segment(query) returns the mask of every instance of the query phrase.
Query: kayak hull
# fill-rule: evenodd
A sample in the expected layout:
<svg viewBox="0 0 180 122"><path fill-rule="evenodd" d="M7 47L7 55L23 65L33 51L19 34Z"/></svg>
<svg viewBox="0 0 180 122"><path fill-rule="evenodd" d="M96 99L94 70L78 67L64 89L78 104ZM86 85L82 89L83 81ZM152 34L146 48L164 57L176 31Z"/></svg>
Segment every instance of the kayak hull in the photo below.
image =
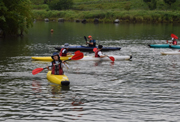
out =
<svg viewBox="0 0 180 122"><path fill-rule="evenodd" d="M65 75L55 75L51 74L51 71L48 71L47 75L47 79L52 83L58 84L64 86L69 86L70 82L67 76Z"/></svg>
<svg viewBox="0 0 180 122"><path fill-rule="evenodd" d="M85 51L93 51L94 48L98 48L99 47L94 47L80 46L69 46L68 51L78 51L76 50ZM122 49L119 47L104 47L103 46L102 51L118 50ZM62 49L60 48L64 48L64 47L53 47L57 50L59 51Z"/></svg>
<svg viewBox="0 0 180 122"><path fill-rule="evenodd" d="M52 61L54 60L50 57L30 57L34 60L41 61ZM67 60L73 56L74 55L70 55L68 56L61 56L60 59L63 60Z"/></svg>
<svg viewBox="0 0 180 122"><path fill-rule="evenodd" d="M80 60L85 61L110 61L112 60L108 57L100 58L92 56L86 56L84 57ZM120 60L118 61L123 60L129 60L133 57L131 56L112 56L115 58L115 62L116 61Z"/></svg>
<svg viewBox="0 0 180 122"><path fill-rule="evenodd" d="M170 47L176 49L180 49L180 45L170 45Z"/></svg>
<svg viewBox="0 0 180 122"><path fill-rule="evenodd" d="M168 44L149 44L148 46L152 48L170 48L170 45Z"/></svg>
<svg viewBox="0 0 180 122"><path fill-rule="evenodd" d="M81 59L79 60L84 61L96 61L100 60L105 61L111 61L111 59L107 57L101 58L96 58L93 56L85 56ZM115 61L122 60L129 60L133 57L131 56L113 56L115 59ZM51 57L32 57L32 59L40 61L52 61ZM61 57L61 60L66 60L71 57Z"/></svg>
<svg viewBox="0 0 180 122"><path fill-rule="evenodd" d="M180 52L175 51L173 52L161 52L162 55L180 55Z"/></svg>

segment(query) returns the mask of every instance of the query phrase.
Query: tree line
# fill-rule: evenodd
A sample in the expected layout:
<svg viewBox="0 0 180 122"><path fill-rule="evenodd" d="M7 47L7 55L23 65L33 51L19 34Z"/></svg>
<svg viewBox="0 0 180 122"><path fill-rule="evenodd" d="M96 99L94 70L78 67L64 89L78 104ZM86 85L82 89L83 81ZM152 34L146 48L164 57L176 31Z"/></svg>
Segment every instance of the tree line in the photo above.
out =
<svg viewBox="0 0 180 122"><path fill-rule="evenodd" d="M27 32L28 28L32 26L33 24L33 17L31 5L32 4L38 5L43 4L47 4L51 10L63 10L72 9L74 4L73 1L74 0L0 0L0 36L3 35L3 36L10 35L23 35L24 32ZM157 5L157 2L161 0L141 0L144 2L148 5L149 9L152 10L156 9ZM175 0L163 0L163 2L171 8L172 7L171 5L177 1ZM99 0L102 1L104 0ZM127 0L128 1L130 0Z"/></svg>
<svg viewBox="0 0 180 122"><path fill-rule="evenodd" d="M143 0L148 6L150 10L155 10L156 9L158 0ZM177 1L175 0L163 0L165 4L167 4L171 9L171 5Z"/></svg>

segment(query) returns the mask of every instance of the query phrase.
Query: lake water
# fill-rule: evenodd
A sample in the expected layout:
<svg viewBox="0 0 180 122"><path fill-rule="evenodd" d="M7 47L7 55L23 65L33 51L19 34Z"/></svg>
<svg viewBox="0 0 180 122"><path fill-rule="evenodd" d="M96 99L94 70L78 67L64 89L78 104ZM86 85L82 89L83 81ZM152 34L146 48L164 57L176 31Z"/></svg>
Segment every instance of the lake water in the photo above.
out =
<svg viewBox="0 0 180 122"><path fill-rule="evenodd" d="M56 22L35 22L33 28L29 29L29 33L22 37L0 38L0 121L7 122L64 122L69 122L73 121L82 122L98 121L117 122L176 122L180 121L180 75L179 71L180 67L180 55L171 55L163 56L160 52L169 51L176 51L171 49L154 49L147 46L149 44L159 44L166 43L166 40L171 40L171 32L178 36L180 35L179 24L130 24L126 23L114 24L110 23L106 24L81 23L69 22L60 23ZM113 63L106 61L102 62L86 61L69 61L70 69L64 69L65 74L69 77L70 83L70 87L62 87L50 83L46 78L47 69L36 75L31 74L32 70L39 67L45 67L49 65L49 62L34 61L30 60L32 56L49 56L56 51L54 47L60 46L66 43L73 45L85 45L84 36L92 35L95 40L96 38L97 43L106 46L118 46L122 48L120 51L115 51L103 52L108 55L133 55L132 61L116 61ZM93 52L84 52L84 55L94 55ZM53 34L49 31L53 29Z"/></svg>

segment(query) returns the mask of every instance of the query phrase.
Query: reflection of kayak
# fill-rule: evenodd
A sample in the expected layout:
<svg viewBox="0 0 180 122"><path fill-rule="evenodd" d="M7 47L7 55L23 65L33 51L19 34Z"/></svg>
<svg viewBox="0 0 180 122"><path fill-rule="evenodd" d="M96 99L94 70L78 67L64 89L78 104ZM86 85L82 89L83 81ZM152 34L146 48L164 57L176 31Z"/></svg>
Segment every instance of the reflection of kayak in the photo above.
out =
<svg viewBox="0 0 180 122"><path fill-rule="evenodd" d="M107 61L111 61L108 57L102 58L96 58L93 56L85 56L81 59L79 60L86 61L93 61L102 60ZM115 58L115 62L117 60L129 60L133 57L131 56L112 56ZM40 61L52 61L51 57L32 57L32 59ZM71 57L61 57L61 60L66 60Z"/></svg>
<svg viewBox="0 0 180 122"><path fill-rule="evenodd" d="M175 51L173 52L161 52L162 55L180 55L180 52Z"/></svg>
<svg viewBox="0 0 180 122"><path fill-rule="evenodd" d="M170 45L168 44L149 44L148 46L152 48L170 48Z"/></svg>
<svg viewBox="0 0 180 122"><path fill-rule="evenodd" d="M170 45L171 49L172 48L180 49L180 45Z"/></svg>
<svg viewBox="0 0 180 122"><path fill-rule="evenodd" d="M98 60L107 61L111 61L111 59L107 57L102 58L98 58L93 56L86 56L84 57L80 60L87 61L100 61ZM113 56L115 59L115 61L120 60L129 60L133 57L131 56Z"/></svg>
<svg viewBox="0 0 180 122"><path fill-rule="evenodd" d="M47 75L47 79L51 82L57 84L64 85L62 86L67 86L71 83L70 82L67 76L65 75L55 75L51 74L51 71L48 71Z"/></svg>
<svg viewBox="0 0 180 122"><path fill-rule="evenodd" d="M53 61L51 57L50 56L48 57L30 57L34 60L43 61ZM67 60L73 56L74 55L69 55L67 56L61 56L60 59L63 60Z"/></svg>
<svg viewBox="0 0 180 122"><path fill-rule="evenodd" d="M85 51L94 51L92 50L96 47L81 46L69 46L68 50L71 51L78 51L76 50ZM102 51L118 50L122 49L119 47L104 47L103 46ZM62 47L63 49L64 47L63 46L61 47L55 47L55 49L60 51ZM97 46L96 48L98 48Z"/></svg>

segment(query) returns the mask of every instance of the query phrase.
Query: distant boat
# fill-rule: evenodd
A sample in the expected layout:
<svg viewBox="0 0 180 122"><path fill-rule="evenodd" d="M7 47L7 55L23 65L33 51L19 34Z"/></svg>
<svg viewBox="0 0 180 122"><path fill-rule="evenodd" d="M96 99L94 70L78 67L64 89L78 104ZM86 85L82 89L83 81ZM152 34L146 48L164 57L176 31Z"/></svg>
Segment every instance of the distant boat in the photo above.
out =
<svg viewBox="0 0 180 122"><path fill-rule="evenodd" d="M78 51L76 50L85 51L93 51L94 48L98 48L99 47L95 47L81 46L69 46L68 51ZM104 47L103 46L102 51L108 51L115 50L119 50L122 48L120 47ZM54 47L55 49L60 51L60 50L65 47L62 46L60 47Z"/></svg>

